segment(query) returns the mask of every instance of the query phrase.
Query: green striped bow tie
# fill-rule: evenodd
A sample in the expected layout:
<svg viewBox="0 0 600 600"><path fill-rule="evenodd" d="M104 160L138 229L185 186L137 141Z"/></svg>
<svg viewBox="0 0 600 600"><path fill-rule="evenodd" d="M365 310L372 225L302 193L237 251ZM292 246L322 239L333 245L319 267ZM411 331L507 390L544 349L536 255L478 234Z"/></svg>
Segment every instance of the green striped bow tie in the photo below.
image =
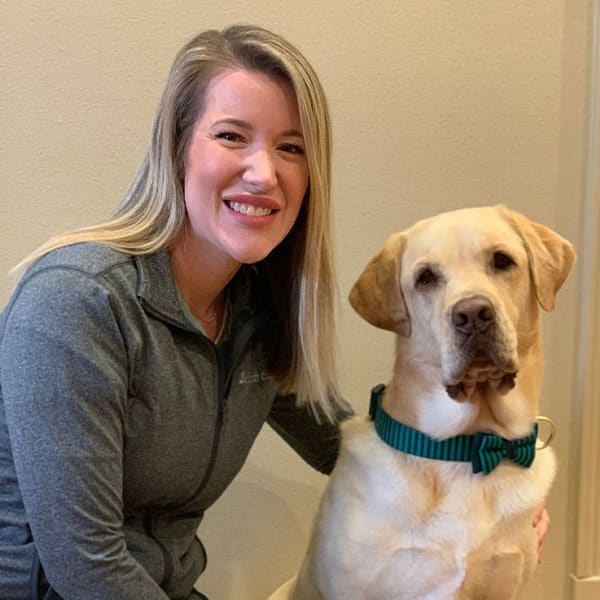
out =
<svg viewBox="0 0 600 600"><path fill-rule="evenodd" d="M524 467L530 467L535 458L535 447L537 436L537 423L533 424L532 431L526 436L516 440L507 440L494 434L480 433L473 435L461 435L443 440L436 440L418 431L395 420L385 412L381 405L381 399L385 386L379 385L372 389L371 398L370 414L379 437L390 446L400 451L425 458L450 461L471 462L474 474L481 472L486 476L499 464L502 459L507 458Z"/></svg>

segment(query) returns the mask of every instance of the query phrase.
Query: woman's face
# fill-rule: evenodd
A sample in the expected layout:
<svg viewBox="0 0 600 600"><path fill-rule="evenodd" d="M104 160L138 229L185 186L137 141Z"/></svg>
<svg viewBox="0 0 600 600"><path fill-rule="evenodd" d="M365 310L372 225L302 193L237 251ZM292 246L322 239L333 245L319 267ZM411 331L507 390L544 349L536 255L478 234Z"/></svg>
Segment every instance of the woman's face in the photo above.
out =
<svg viewBox="0 0 600 600"><path fill-rule="evenodd" d="M231 267L235 263L254 263L264 258L285 238L297 218L309 181L307 161L296 97L290 84L253 71L227 69L214 76L207 88L203 110L195 124L185 158L184 195L188 222L186 245L188 252L191 245L201 252L198 256L209 258L214 266Z"/></svg>

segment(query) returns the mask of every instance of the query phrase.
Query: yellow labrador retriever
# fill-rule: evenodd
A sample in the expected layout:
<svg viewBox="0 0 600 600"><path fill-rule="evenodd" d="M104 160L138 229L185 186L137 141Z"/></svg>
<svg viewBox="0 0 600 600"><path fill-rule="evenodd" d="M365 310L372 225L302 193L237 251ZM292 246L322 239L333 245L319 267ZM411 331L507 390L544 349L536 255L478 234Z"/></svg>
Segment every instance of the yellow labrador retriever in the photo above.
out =
<svg viewBox="0 0 600 600"><path fill-rule="evenodd" d="M371 260L350 293L350 303L371 325L396 332L396 359L390 382L373 392L371 418L355 417L344 425L341 453L322 500L308 551L299 574L272 595L271 600L443 600L447 599L506 600L517 598L520 588L535 568L537 540L532 521L549 490L556 468L551 449L536 450L536 421L541 387L542 359L539 307L549 312L575 258L572 245L551 230L501 206L460 210L433 217L389 238L381 251Z"/></svg>

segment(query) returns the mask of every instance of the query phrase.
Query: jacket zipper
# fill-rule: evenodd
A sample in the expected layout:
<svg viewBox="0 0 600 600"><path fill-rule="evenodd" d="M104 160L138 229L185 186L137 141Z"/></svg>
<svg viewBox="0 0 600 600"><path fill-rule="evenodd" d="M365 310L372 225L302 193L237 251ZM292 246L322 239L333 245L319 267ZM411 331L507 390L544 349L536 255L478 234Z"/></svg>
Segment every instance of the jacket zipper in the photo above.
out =
<svg viewBox="0 0 600 600"><path fill-rule="evenodd" d="M265 316L257 324L242 331L237 346L239 350L234 357L228 370L222 350L211 342L217 361L217 414L209 461L204 475L192 498L197 497L208 482L214 471L218 453L219 443L223 427L226 396L229 390L235 368L250 339L266 321ZM155 541L162 553L164 568L163 576L159 585L164 588L174 575L174 565L173 558L165 546L154 534L152 525L154 517L161 511L145 516L143 522L144 529L151 539ZM180 324L169 319L168 321L180 328Z"/></svg>
<svg viewBox="0 0 600 600"><path fill-rule="evenodd" d="M227 366L222 350L218 347L213 345L217 360L218 381L217 390L217 417L215 423L215 427L209 460L205 473L192 498L196 498L207 484L213 474L216 464L220 440L223 427L226 399L230 389L234 372L237 365L252 336L259 330L266 320L265 316L255 325L247 326L240 332L237 344L236 344L238 351L231 356L231 362Z"/></svg>
<svg viewBox="0 0 600 600"><path fill-rule="evenodd" d="M215 468L219 445L220 438L223 427L225 398L226 394L226 380L227 376L226 372L225 361L222 352L215 346L215 352L217 359L217 375L218 379L217 386L217 413L208 464L204 475L194 495L195 498L206 485L210 478Z"/></svg>

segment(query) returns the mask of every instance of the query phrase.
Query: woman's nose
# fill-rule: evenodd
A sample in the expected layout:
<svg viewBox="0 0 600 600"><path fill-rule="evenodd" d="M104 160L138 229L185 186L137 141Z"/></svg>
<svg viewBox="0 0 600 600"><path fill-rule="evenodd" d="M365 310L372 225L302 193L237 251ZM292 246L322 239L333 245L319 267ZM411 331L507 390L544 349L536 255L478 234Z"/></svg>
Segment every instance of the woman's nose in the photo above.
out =
<svg viewBox="0 0 600 600"><path fill-rule="evenodd" d="M273 158L268 150L264 149L257 149L247 156L246 162L242 179L253 187L257 191L263 192L272 189L277 184L277 176L276 169Z"/></svg>

